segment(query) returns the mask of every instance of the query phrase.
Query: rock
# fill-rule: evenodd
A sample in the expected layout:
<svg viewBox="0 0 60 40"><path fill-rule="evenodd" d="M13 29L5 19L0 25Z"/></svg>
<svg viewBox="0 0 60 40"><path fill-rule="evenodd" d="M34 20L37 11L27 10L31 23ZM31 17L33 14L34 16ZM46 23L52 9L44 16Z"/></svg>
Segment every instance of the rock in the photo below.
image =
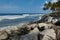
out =
<svg viewBox="0 0 60 40"><path fill-rule="evenodd" d="M39 28L38 28L40 32L41 35L44 35L42 39L43 40L55 40L56 38L56 34L54 29L52 27L55 25L44 23L39 23ZM45 29L42 29L43 28Z"/></svg>
<svg viewBox="0 0 60 40"><path fill-rule="evenodd" d="M28 26L30 30L32 30L39 25L35 23L33 24L29 24Z"/></svg>
<svg viewBox="0 0 60 40"><path fill-rule="evenodd" d="M0 29L0 39L4 39L7 38L8 34L12 36L20 34L19 37L22 33L22 36L24 34L28 34L31 30L32 27L34 30L35 24L27 25L29 24L23 26L22 24L22 27L14 26L15 27L11 26L12 27L8 26L10 27L4 27ZM6 36L6 37L5 38L5 36ZM1 38L2 37L4 38Z"/></svg>
<svg viewBox="0 0 60 40"><path fill-rule="evenodd" d="M59 19L56 23L55 21L55 24L56 26L60 26L60 21Z"/></svg>
<svg viewBox="0 0 60 40"><path fill-rule="evenodd" d="M38 37L39 30L36 28L29 33L30 34L23 35L21 36L20 40L38 40L37 35Z"/></svg>
<svg viewBox="0 0 60 40"><path fill-rule="evenodd" d="M29 39L29 38L32 40L33 39L35 40L35 38L37 38L37 34L38 34L38 32L37 29L35 29L37 27L37 24L25 24L25 25L22 25L22 27L17 27L17 26L14 27L12 26L12 27L4 27L4 28L1 28L1 30L0 30L0 39L3 39L3 40L20 40L21 37L23 38L23 40ZM24 37L21 36L24 36ZM35 30L33 31L33 30ZM26 37L26 36L28 36ZM30 37L32 37L30 38ZM37 32L37 33L36 33ZM31 36L30 35L31 35ZM25 38L24 37L25 37ZM32 38L32 39L31 38ZM37 40L37 39L36 39Z"/></svg>
<svg viewBox="0 0 60 40"><path fill-rule="evenodd" d="M35 22L32 23L49 23L47 22L55 24L56 22L60 21L60 14L56 13L52 13L50 14L46 14L41 17L41 19Z"/></svg>
<svg viewBox="0 0 60 40"><path fill-rule="evenodd" d="M57 39L56 38L56 35L54 29L47 29L49 30L45 30L39 33L43 35L44 35L42 39L43 40L50 40L48 39L53 40Z"/></svg>
<svg viewBox="0 0 60 40"><path fill-rule="evenodd" d="M0 40L5 39L9 38L8 37L8 35L6 31L4 30L2 31L0 31Z"/></svg>
<svg viewBox="0 0 60 40"><path fill-rule="evenodd" d="M26 24L28 25L23 25L21 28L21 33L23 34L27 34L31 31L36 27L39 25L36 24Z"/></svg>
<svg viewBox="0 0 60 40"><path fill-rule="evenodd" d="M52 25L53 24L42 23L37 24L40 25L38 27L39 31L44 31L42 30L50 29Z"/></svg>
<svg viewBox="0 0 60 40"><path fill-rule="evenodd" d="M0 30L0 40L3 39L3 40L9 40L10 39L10 40L55 40L56 39L56 34L57 33L55 28L53 28L55 26L56 27L59 26L60 27L60 14L58 15L58 14L47 14L42 16L41 19L35 22L32 22L32 23L27 24L26 23L25 24L21 26L19 25L19 27L18 26L14 26L14 27L12 26L12 27L5 27L5 28L3 28ZM58 33L60 35L60 34ZM10 38L8 39L8 38ZM58 32L59 32L59 31ZM56 32L56 33L55 32Z"/></svg>
<svg viewBox="0 0 60 40"><path fill-rule="evenodd" d="M60 19L52 17L50 16L48 16L44 19L40 19L44 21L41 22L49 22L54 24L55 23Z"/></svg>
<svg viewBox="0 0 60 40"><path fill-rule="evenodd" d="M56 40L60 40L60 26L56 26L58 27L55 27L56 33Z"/></svg>

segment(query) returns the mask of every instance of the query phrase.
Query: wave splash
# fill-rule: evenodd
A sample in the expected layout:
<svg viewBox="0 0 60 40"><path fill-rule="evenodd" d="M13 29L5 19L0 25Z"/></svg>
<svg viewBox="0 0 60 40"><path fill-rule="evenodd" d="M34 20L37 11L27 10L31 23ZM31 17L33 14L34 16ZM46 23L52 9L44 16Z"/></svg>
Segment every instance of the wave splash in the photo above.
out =
<svg viewBox="0 0 60 40"><path fill-rule="evenodd" d="M39 14L31 15L27 14L22 14L24 15L10 15L0 16L0 21L4 20L5 19L13 19L24 18L28 16L37 16L42 14Z"/></svg>
<svg viewBox="0 0 60 40"><path fill-rule="evenodd" d="M25 23L32 22L36 21L41 18L42 14L24 14L22 15L3 15L1 16L0 14L0 27L2 27L13 26L17 25L21 23L23 23L27 22Z"/></svg>

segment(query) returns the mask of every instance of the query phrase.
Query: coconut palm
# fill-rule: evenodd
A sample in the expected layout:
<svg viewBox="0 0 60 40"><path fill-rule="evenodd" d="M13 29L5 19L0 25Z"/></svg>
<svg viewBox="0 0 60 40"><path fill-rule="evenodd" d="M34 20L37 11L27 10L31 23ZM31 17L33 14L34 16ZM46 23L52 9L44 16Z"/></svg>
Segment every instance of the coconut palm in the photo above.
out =
<svg viewBox="0 0 60 40"><path fill-rule="evenodd" d="M45 3L44 6L43 10L48 10L49 9L53 11L57 10L57 8L60 9L60 1L52 3L51 2Z"/></svg>
<svg viewBox="0 0 60 40"><path fill-rule="evenodd" d="M52 4L50 3L52 2L49 2L44 4L44 8L42 9L46 10L50 8Z"/></svg>

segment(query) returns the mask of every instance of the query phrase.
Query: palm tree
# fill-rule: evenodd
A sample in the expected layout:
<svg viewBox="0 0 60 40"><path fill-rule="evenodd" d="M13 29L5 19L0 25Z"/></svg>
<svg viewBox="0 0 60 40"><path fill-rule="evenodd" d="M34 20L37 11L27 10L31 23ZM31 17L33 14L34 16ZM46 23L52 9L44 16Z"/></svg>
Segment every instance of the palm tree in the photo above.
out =
<svg viewBox="0 0 60 40"><path fill-rule="evenodd" d="M49 3L45 3L44 6L43 10L46 10L50 8L52 4L50 3L52 2L47 2Z"/></svg>
<svg viewBox="0 0 60 40"><path fill-rule="evenodd" d="M45 3L44 6L43 10L48 10L49 9L53 11L51 12L57 11L55 10L59 11L57 10L58 8L60 12L60 1L52 3L51 2Z"/></svg>

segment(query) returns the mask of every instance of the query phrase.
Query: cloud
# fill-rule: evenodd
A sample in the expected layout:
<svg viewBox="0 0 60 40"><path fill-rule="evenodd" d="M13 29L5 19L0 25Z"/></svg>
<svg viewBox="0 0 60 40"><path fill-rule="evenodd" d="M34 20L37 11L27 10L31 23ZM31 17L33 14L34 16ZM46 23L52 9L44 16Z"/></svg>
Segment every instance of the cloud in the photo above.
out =
<svg viewBox="0 0 60 40"><path fill-rule="evenodd" d="M45 1L45 3L48 3L48 1Z"/></svg>
<svg viewBox="0 0 60 40"><path fill-rule="evenodd" d="M52 0L52 2L57 2L57 0Z"/></svg>

